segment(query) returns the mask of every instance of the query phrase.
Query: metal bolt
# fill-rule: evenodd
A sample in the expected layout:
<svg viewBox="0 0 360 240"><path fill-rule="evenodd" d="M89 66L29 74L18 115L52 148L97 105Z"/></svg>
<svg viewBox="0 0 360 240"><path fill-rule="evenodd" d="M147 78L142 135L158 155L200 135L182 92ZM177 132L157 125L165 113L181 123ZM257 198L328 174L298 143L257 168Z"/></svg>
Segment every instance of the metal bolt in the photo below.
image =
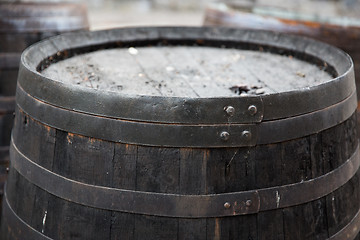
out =
<svg viewBox="0 0 360 240"><path fill-rule="evenodd" d="M225 141L229 140L230 136L230 134L228 132L225 131L221 132L220 137L220 138Z"/></svg>
<svg viewBox="0 0 360 240"><path fill-rule="evenodd" d="M246 204L247 207L250 207L252 203L252 201L251 200L247 200L245 204Z"/></svg>
<svg viewBox="0 0 360 240"><path fill-rule="evenodd" d="M225 112L230 116L233 116L235 112L235 108L231 106L228 106L224 108Z"/></svg>
<svg viewBox="0 0 360 240"><path fill-rule="evenodd" d="M228 209L231 207L231 204L228 202L227 201L224 205L225 208Z"/></svg>
<svg viewBox="0 0 360 240"><path fill-rule="evenodd" d="M250 131L245 130L245 131L242 132L242 137L246 139L246 140L250 140L252 135Z"/></svg>
<svg viewBox="0 0 360 240"><path fill-rule="evenodd" d="M251 115L255 115L257 112L257 107L254 105L250 105L248 108L248 110L250 114Z"/></svg>
<svg viewBox="0 0 360 240"><path fill-rule="evenodd" d="M6 170L7 174L9 171L9 167L7 167Z"/></svg>

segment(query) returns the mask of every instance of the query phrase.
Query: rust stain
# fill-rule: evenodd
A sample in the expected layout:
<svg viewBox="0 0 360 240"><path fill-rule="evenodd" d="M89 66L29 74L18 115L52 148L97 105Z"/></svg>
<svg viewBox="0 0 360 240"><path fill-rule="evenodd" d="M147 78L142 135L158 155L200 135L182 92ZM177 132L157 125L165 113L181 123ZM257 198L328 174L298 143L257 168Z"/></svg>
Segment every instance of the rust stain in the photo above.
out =
<svg viewBox="0 0 360 240"><path fill-rule="evenodd" d="M203 154L203 158L206 159L208 159L210 155L210 151L207 149L206 149Z"/></svg>
<svg viewBox="0 0 360 240"><path fill-rule="evenodd" d="M221 219L217 218L215 220L215 229L214 236L214 240L220 240L220 220Z"/></svg>
<svg viewBox="0 0 360 240"><path fill-rule="evenodd" d="M277 19L281 22L288 25L295 26L302 25L312 28L320 28L321 26L321 24L317 22L307 21L301 21L289 19Z"/></svg>
<svg viewBox="0 0 360 240"><path fill-rule="evenodd" d="M72 144L72 140L74 136L74 134L70 133L69 134L68 132L67 137L68 144Z"/></svg>
<svg viewBox="0 0 360 240"><path fill-rule="evenodd" d="M44 125L45 130L48 132L50 132L52 129L50 126Z"/></svg>
<svg viewBox="0 0 360 240"><path fill-rule="evenodd" d="M129 151L130 145L129 144L125 144L125 150L128 151Z"/></svg>

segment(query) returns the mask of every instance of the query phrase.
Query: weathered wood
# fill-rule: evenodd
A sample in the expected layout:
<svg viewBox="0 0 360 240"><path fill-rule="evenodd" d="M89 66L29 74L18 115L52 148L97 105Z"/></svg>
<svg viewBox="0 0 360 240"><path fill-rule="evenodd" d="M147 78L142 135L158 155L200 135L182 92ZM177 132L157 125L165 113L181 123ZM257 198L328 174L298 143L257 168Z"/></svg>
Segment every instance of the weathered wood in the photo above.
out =
<svg viewBox="0 0 360 240"><path fill-rule="evenodd" d="M246 94L255 95L289 91L314 86L327 81L332 78L329 74L312 64L291 57L262 52L234 49L223 49L207 47L177 47L141 47L135 48L103 50L74 57L51 65L41 73L46 76L58 81L101 90L106 90L135 95L190 97L205 97L234 96Z"/></svg>
<svg viewBox="0 0 360 240"><path fill-rule="evenodd" d="M315 64L325 65L320 55L318 60L304 55L307 64L331 78L323 86L336 88L331 84L349 80L340 91L343 97L334 96L331 103L311 95L299 95L295 92L271 94L228 98L220 103L217 122L198 120L210 111L215 111L208 102L209 108L202 111L202 101L210 101L196 77L176 81L175 73L192 76L201 75L212 89L222 85L222 78L244 75L256 82L260 79L268 86L280 85L278 78L293 75L287 69L277 77L271 67L279 63L271 58L277 53L287 66L296 67L300 54L291 55L280 47L266 52L263 47L243 44L254 57L250 62L256 63L255 58L265 55L269 58L262 63L270 66L262 72L252 65L229 66L229 72L217 68L218 60L247 50L223 48L208 40L207 47L201 46L201 40L183 42L177 46L175 41L165 47L166 33L176 38L182 29L152 30L149 34L159 33L161 37L159 44L144 44L136 50L128 48L96 51L89 54L109 53L110 59L119 56L119 51L127 56L118 62L120 68L128 64L124 71L117 72L126 75L133 71L127 81L143 77L149 79L149 84L134 94L133 99L156 99L157 102L146 102L143 108L132 101L124 111L141 111L137 118L128 118L100 110L112 96L121 96L120 101L113 101L113 105L124 104L127 96L112 88L120 82L96 79L94 74L91 85L87 88L66 84L52 85L61 92L51 97L40 94L54 92L42 81L52 81L38 75L39 84L36 90L21 80L18 90L18 101L12 147L13 163L11 167L5 207L12 209L12 218L2 217L0 236L4 239L18 239L21 233L43 234L52 239L273 239L327 239L340 231L353 219L359 208L358 169L356 123L356 99L352 105L347 104L354 89L353 78L346 74L351 66L337 59L336 52L347 59L346 55L327 46L323 51L327 61L340 65L322 71ZM169 141L179 137L179 133L186 132L187 139L194 139L195 129L199 134L216 129L216 137L220 137L222 145L210 147L205 144L201 146L167 145L123 142L120 138L128 132L123 127L113 139L107 139L104 133L117 127L118 122L137 125L131 137L151 136ZM292 120L290 126L300 132L307 130L299 120L311 116L314 123L331 121L337 117L331 110L337 107L351 110L340 114L344 118L323 129L283 140L239 145L227 145L227 137L259 138L264 137L258 127L268 124L273 124L269 134L280 135L294 130L284 127L284 122ZM119 42L74 50L45 54L54 44L41 46L42 55L26 53L25 59L35 61L24 67L23 76L30 73L25 67L48 69L62 63L61 59L65 55L121 46ZM269 109L282 108L281 95L295 108L299 107L300 96L307 96L310 104L324 103L292 115L265 115ZM254 104L261 117L238 123L230 122L232 112L227 107L230 100L237 104L245 102L244 118L250 115ZM68 127L81 121L89 132L80 134L57 126L55 121L62 121ZM68 96L77 92L85 93L76 99L75 108L67 109ZM9 221L14 218L26 222L32 229L14 227ZM298 45L316 52L316 47L323 46L299 41ZM99 112L83 108L79 101L90 102ZM91 89L97 81L107 86L102 91ZM297 83L282 81L290 90L297 89ZM248 38L260 41L256 32L246 32ZM171 117L180 108L187 112L179 118ZM232 127L239 125L245 127L242 131L232 132ZM54 125L47 123L46 116L54 117ZM172 101L178 93L181 99L171 106ZM92 62L84 68L101 68ZM341 76L335 81L327 72ZM141 36L146 35L146 29L137 29ZM267 39L269 33L261 32L261 39ZM320 176L328 185L318 185ZM281 46L280 35L272 35ZM83 53L81 63L90 60ZM319 82L312 78L313 86L319 87ZM152 116L145 108L156 109ZM150 114L149 119L141 119L144 114ZM250 99L257 99L256 103L246 103ZM163 130L171 125L175 131ZM63 98L64 106L55 101ZM195 34L199 29L186 29ZM225 30L213 29L208 34ZM114 112L121 109L109 105ZM137 75L140 70L145 74L141 77ZM160 88L158 83L170 85ZM95 96L87 100L82 96ZM93 33L88 33L84 38L89 38ZM273 75L271 79L266 78L266 74ZM223 44L235 45L224 40ZM106 32L108 38L114 32ZM301 92L306 92L310 88L303 88ZM191 123L191 117L199 121Z"/></svg>
<svg viewBox="0 0 360 240"><path fill-rule="evenodd" d="M61 131L56 131L55 141L50 141L35 133L51 134L47 127L29 117L24 121L25 115L19 112L16 124L22 124L14 131L14 141L18 142L25 137L28 141L39 142L31 148L22 148L22 152L27 152L35 158L41 153L39 160L50 154L49 159L53 158L57 163L47 167L60 174L76 173L76 179L93 185L95 176L96 184L113 187L118 186L128 189L134 189L139 182L138 190L158 189L156 191L179 192L190 194L216 193L247 190L257 188L277 186L279 182L293 183L306 178L305 172L316 177L329 171L318 168L307 167L318 163L319 159L310 155L321 155L336 149L349 149L345 157L349 157L354 144L341 138L336 144L323 144L317 140L310 141L309 139L324 139L331 136L339 138L336 133L354 138L352 131L346 130L348 126L353 126L356 120L355 116L334 128L307 138L275 145L271 144L253 148L229 149L224 152L218 149L155 149L146 147L138 152L139 147L117 143L115 150L111 147L94 149L94 144L114 144L78 135L70 135ZM100 235L110 239L116 239L124 237L139 239L146 237L157 239L193 239L236 239L242 237L257 239L265 239L270 236L276 239L311 239L316 236L320 239L324 239L328 236L326 220L333 212L326 213L325 199L331 199L332 195L313 202L290 208L261 213L254 215L207 219L182 219L158 217L106 211L81 206L50 195L42 190L31 185L14 170L17 175L16 187L18 191L9 192L9 201L19 202L14 207L19 216L29 221L34 228L41 232L43 228L42 222L46 210L47 214L44 232L54 239L58 236L80 239L85 237L91 239ZM336 198L340 198L337 203L338 207L344 207L341 196L345 195L348 202L345 208L337 210L336 216L343 225L351 218L358 205L353 183L359 180L356 176L342 191L334 193ZM95 159L99 152L103 152L102 163L108 161L115 166L108 175L115 174L111 181L106 174L107 166L103 164L97 165L96 173L89 174L94 177L84 177L95 170L91 162L74 164L82 154L82 159ZM312 160L306 164L302 159L299 167L291 167L285 169L284 163L297 163L295 156ZM283 163L276 161L280 165L273 170L268 170L266 165L271 165L273 159L283 159ZM181 183L173 181L171 171L180 171ZM163 157L170 152L174 155L160 162L166 165L157 164L155 160ZM338 160L338 154L323 157L341 163L347 159ZM157 174L162 172L162 168L170 170L168 178L164 175L158 178ZM92 225L94 230L90 232L76 231ZM33 207L42 210L36 211L31 208L26 208L28 202L34 202ZM135 173L129 178L120 177L121 174ZM336 230L329 230L330 236L342 228L337 226ZM292 149L297 149L296 154L288 156ZM54 147L40 147L47 143ZM94 174L103 172L102 177ZM25 194L18 198L20 191ZM75 148L80 151L71 153ZM146 181L146 185L139 181Z"/></svg>

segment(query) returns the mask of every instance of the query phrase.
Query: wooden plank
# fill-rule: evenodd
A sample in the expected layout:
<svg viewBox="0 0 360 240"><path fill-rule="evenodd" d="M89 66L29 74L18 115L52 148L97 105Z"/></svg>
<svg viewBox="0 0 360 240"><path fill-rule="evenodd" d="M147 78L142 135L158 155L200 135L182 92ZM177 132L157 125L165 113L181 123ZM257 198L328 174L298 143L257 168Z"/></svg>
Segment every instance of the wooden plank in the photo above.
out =
<svg viewBox="0 0 360 240"><path fill-rule="evenodd" d="M327 196L326 201L328 220L329 231L329 235L334 235L348 224L355 215L355 214L359 209L359 204L360 200L358 187L360 182L359 181L359 171L350 181L340 188Z"/></svg>
<svg viewBox="0 0 360 240"><path fill-rule="evenodd" d="M53 157L54 156L55 140L56 133L54 129L51 129L40 124L22 113L18 113L16 120L17 131L14 131L15 141L19 147L23 151L34 161L51 170ZM48 194L32 184L20 175L17 172L12 178L15 179L15 185L11 186L11 180L9 188L14 190L9 192L9 201L13 204L14 209L21 218L38 231L42 231L43 229L42 220L44 216L44 212L47 211L48 200ZM12 172L16 172L13 169Z"/></svg>
<svg viewBox="0 0 360 240"><path fill-rule="evenodd" d="M138 146L136 168L136 190L141 191L164 193L179 193L179 171L180 167L179 164L180 154L178 149L168 148L158 148ZM137 215L135 217L135 239L176 239L178 232L178 219L174 218Z"/></svg>
<svg viewBox="0 0 360 240"><path fill-rule="evenodd" d="M282 144L270 144L268 145L257 146L254 151L255 173L256 181L255 189L258 189L270 187L281 186L283 177L282 172ZM257 235L259 240L274 239L284 239L283 218L283 214L281 209L277 210L257 213Z"/></svg>
<svg viewBox="0 0 360 240"><path fill-rule="evenodd" d="M113 143L87 137L72 134L58 130L57 135L55 154L53 166L53 171L61 175L71 179L90 184L105 186L112 186L112 181L113 163L114 147Z"/></svg>
<svg viewBox="0 0 360 240"><path fill-rule="evenodd" d="M328 195L326 199L327 213L328 219L329 235L333 235L344 227L353 217L359 208L359 189L356 187L359 183L359 172L357 175L346 184L334 192ZM333 128L333 131L325 131L322 136L323 140L323 145L327 147L326 151L323 152L328 161L324 161L325 169L331 169L336 168L351 156L355 149L355 143L357 143L357 136L353 126L356 124L356 118L354 114L352 117L345 122Z"/></svg>
<svg viewBox="0 0 360 240"><path fill-rule="evenodd" d="M318 237L321 239L325 239L328 235L327 226L326 205L324 200L320 199L315 201L285 209L283 211L284 239L313 239ZM282 165L283 165L282 174L284 177L283 184L295 183L312 179L314 172L312 160L317 161L313 156L317 154L316 152L311 153L311 150L317 150L316 146L312 147L310 137L289 141L282 144L283 148Z"/></svg>
<svg viewBox="0 0 360 240"><path fill-rule="evenodd" d="M51 237L55 239L109 239L110 234L108 226L111 220L111 215L109 211L105 211L103 210L90 208L82 205L71 203L50 195L49 198L49 204L46 221L47 221L45 230L49 235Z"/></svg>
<svg viewBox="0 0 360 240"><path fill-rule="evenodd" d="M29 158L33 161L50 170L52 169L52 160L54 149L56 134L56 130L41 124L22 112L18 112L14 122L14 129L13 133L14 141L19 150Z"/></svg>
<svg viewBox="0 0 360 240"><path fill-rule="evenodd" d="M136 226L134 239L140 240L143 239L151 239L168 240L177 239L178 222L177 219L171 218L167 218L142 215L135 215L135 226Z"/></svg>
<svg viewBox="0 0 360 240"><path fill-rule="evenodd" d="M326 206L324 199L323 199L312 202L289 208L284 209L283 212L284 220L283 218L284 228L284 239L320 239L327 239L328 235L327 227Z"/></svg>
<svg viewBox="0 0 360 240"><path fill-rule="evenodd" d="M116 142L115 147L113 177L113 187L121 189L136 190L136 173L137 151L137 146L133 145L128 145L117 143ZM111 218L110 229L110 238L108 238L112 240L121 239L134 239L135 233L135 216L134 214L118 212L112 212Z"/></svg>
<svg viewBox="0 0 360 240"><path fill-rule="evenodd" d="M137 166L136 183L136 190L141 191L146 191L162 193L179 193L179 150L175 148L149 147L138 146Z"/></svg>
<svg viewBox="0 0 360 240"><path fill-rule="evenodd" d="M113 172L114 143L103 141L96 139L75 135L58 130L57 135L54 159L53 167L53 171L63 176L85 183L103 186L112 186ZM49 225L57 226L60 221L60 228L56 231L65 239L92 239L97 238L106 239L110 237L111 216L111 212L84 206L53 197L49 197L50 204L48 211L48 217ZM49 231L55 231L55 229L49 229ZM59 210L60 216L57 215ZM88 229L85 231L82 229Z"/></svg>
<svg viewBox="0 0 360 240"><path fill-rule="evenodd" d="M200 149L182 148L180 151L180 194L197 195L206 194L206 175L208 155L209 151L204 149ZM177 220L179 225L178 234L178 239L194 239L192 240L201 239L206 239L206 219L183 219L181 218Z"/></svg>
<svg viewBox="0 0 360 240"><path fill-rule="evenodd" d="M243 191L253 189L254 185L255 175L254 153L251 148L230 149L211 149L209 156L208 164L207 185L208 193L218 193ZM243 216L238 216L207 219L207 239L257 239L257 232L256 215L247 215Z"/></svg>

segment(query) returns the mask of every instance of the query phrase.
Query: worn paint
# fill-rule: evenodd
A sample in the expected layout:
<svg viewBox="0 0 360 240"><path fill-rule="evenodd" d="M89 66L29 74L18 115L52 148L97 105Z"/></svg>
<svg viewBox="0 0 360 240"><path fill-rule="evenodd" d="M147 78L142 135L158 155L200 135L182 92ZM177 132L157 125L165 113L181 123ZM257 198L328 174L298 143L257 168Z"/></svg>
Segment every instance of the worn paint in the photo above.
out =
<svg viewBox="0 0 360 240"><path fill-rule="evenodd" d="M277 208L279 208L281 197L278 191L276 191L276 200Z"/></svg>
<svg viewBox="0 0 360 240"><path fill-rule="evenodd" d="M72 140L74 135L70 133L67 134L67 139L66 137L68 144L72 144Z"/></svg>
<svg viewBox="0 0 360 240"><path fill-rule="evenodd" d="M42 233L44 233L46 220L47 215L47 211L45 211L42 223Z"/></svg>

